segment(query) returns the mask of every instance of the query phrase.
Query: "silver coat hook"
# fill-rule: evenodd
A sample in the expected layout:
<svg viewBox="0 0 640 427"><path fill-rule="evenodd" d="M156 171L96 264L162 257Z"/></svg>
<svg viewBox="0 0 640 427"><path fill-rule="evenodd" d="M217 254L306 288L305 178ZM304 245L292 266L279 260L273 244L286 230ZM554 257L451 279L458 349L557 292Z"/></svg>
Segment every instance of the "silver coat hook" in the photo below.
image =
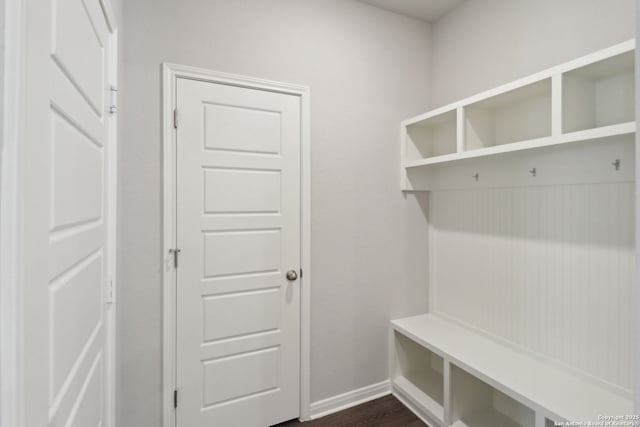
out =
<svg viewBox="0 0 640 427"><path fill-rule="evenodd" d="M533 176L531 177L536 177L537 175L537 169L534 167L533 169L529 170L529 173Z"/></svg>
<svg viewBox="0 0 640 427"><path fill-rule="evenodd" d="M476 175L472 175L472 179L473 177L477 182L479 179L479 173L474 174Z"/></svg>
<svg viewBox="0 0 640 427"><path fill-rule="evenodd" d="M620 170L621 162L619 159L616 159L612 164L615 168L616 171L618 171Z"/></svg>

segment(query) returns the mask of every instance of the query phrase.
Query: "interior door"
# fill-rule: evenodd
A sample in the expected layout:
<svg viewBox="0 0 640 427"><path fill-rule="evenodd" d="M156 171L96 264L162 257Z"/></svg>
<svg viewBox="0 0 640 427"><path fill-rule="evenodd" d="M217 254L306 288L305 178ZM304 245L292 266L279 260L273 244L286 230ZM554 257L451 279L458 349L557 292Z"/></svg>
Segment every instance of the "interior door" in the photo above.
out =
<svg viewBox="0 0 640 427"><path fill-rule="evenodd" d="M113 181L110 173L114 139L110 135L110 126L113 119L109 112L110 97L113 38L103 7L108 3L97 0L57 0L53 2L36 0L27 3L25 130L24 198L24 262L22 266L24 314L24 418L26 426L113 426L111 409L112 362L112 342L109 336L113 307L105 300L113 259L109 235L113 234L110 198Z"/></svg>
<svg viewBox="0 0 640 427"><path fill-rule="evenodd" d="M184 79L177 79L177 243L180 250L177 272L177 378L178 402L176 413L178 427L232 426L245 427L264 427L299 417L300 323L300 147L300 97L250 88Z"/></svg>

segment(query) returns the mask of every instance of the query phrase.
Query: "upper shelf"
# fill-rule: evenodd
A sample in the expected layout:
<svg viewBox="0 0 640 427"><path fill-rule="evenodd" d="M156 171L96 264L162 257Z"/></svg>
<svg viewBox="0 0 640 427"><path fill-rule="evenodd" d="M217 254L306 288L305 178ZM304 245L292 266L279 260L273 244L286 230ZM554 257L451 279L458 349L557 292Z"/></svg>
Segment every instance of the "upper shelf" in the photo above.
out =
<svg viewBox="0 0 640 427"><path fill-rule="evenodd" d="M636 131L634 101L634 57L635 41L631 40L499 87L402 122L402 168L413 168L465 159L583 141L600 140L616 136L632 134Z"/></svg>
<svg viewBox="0 0 640 427"><path fill-rule="evenodd" d="M504 144L489 146L482 148L470 150L452 154L426 158L418 160L410 160L406 161L404 166L408 168L449 162L457 160L476 158L485 156L512 152L558 145L569 143L584 141L600 140L615 136L632 134L636 132L636 122L625 123L563 134L558 136L552 136Z"/></svg>

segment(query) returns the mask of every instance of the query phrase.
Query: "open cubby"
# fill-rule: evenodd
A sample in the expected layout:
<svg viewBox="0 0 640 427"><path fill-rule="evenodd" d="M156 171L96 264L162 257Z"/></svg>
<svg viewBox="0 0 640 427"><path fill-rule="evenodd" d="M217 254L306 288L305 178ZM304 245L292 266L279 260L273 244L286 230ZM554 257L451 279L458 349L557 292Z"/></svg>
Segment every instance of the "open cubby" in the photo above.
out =
<svg viewBox="0 0 640 427"><path fill-rule="evenodd" d="M635 121L634 98L635 85L634 80L634 52L630 51L565 73L562 78L563 82L562 100L563 104L563 121L562 130L566 133Z"/></svg>
<svg viewBox="0 0 640 427"><path fill-rule="evenodd" d="M438 419L443 419L444 389L443 373L444 367L444 362L442 358L407 337L396 331L394 339L395 345L395 359L394 386L399 388L413 399L419 402L421 406Z"/></svg>
<svg viewBox="0 0 640 427"><path fill-rule="evenodd" d="M551 136L551 79L546 79L472 104L465 108L465 150L472 150Z"/></svg>
<svg viewBox="0 0 640 427"><path fill-rule="evenodd" d="M451 422L454 427L535 427L535 412L527 407L479 379L456 366L452 365L451 370L452 404Z"/></svg>
<svg viewBox="0 0 640 427"><path fill-rule="evenodd" d="M406 126L406 132L407 160L417 160L455 153L457 144L456 135L456 111L454 110L413 123Z"/></svg>

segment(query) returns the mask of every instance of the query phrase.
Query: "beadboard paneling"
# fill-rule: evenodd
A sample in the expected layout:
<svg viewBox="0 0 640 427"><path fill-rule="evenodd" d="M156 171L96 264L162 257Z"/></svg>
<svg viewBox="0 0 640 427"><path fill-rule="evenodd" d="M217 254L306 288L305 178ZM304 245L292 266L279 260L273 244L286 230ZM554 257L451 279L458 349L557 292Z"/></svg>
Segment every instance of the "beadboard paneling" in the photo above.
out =
<svg viewBox="0 0 640 427"><path fill-rule="evenodd" d="M634 272L634 183L599 184L487 189L432 192L430 207L431 228L432 310L446 315L585 373L626 391L632 389L632 288Z"/></svg>

